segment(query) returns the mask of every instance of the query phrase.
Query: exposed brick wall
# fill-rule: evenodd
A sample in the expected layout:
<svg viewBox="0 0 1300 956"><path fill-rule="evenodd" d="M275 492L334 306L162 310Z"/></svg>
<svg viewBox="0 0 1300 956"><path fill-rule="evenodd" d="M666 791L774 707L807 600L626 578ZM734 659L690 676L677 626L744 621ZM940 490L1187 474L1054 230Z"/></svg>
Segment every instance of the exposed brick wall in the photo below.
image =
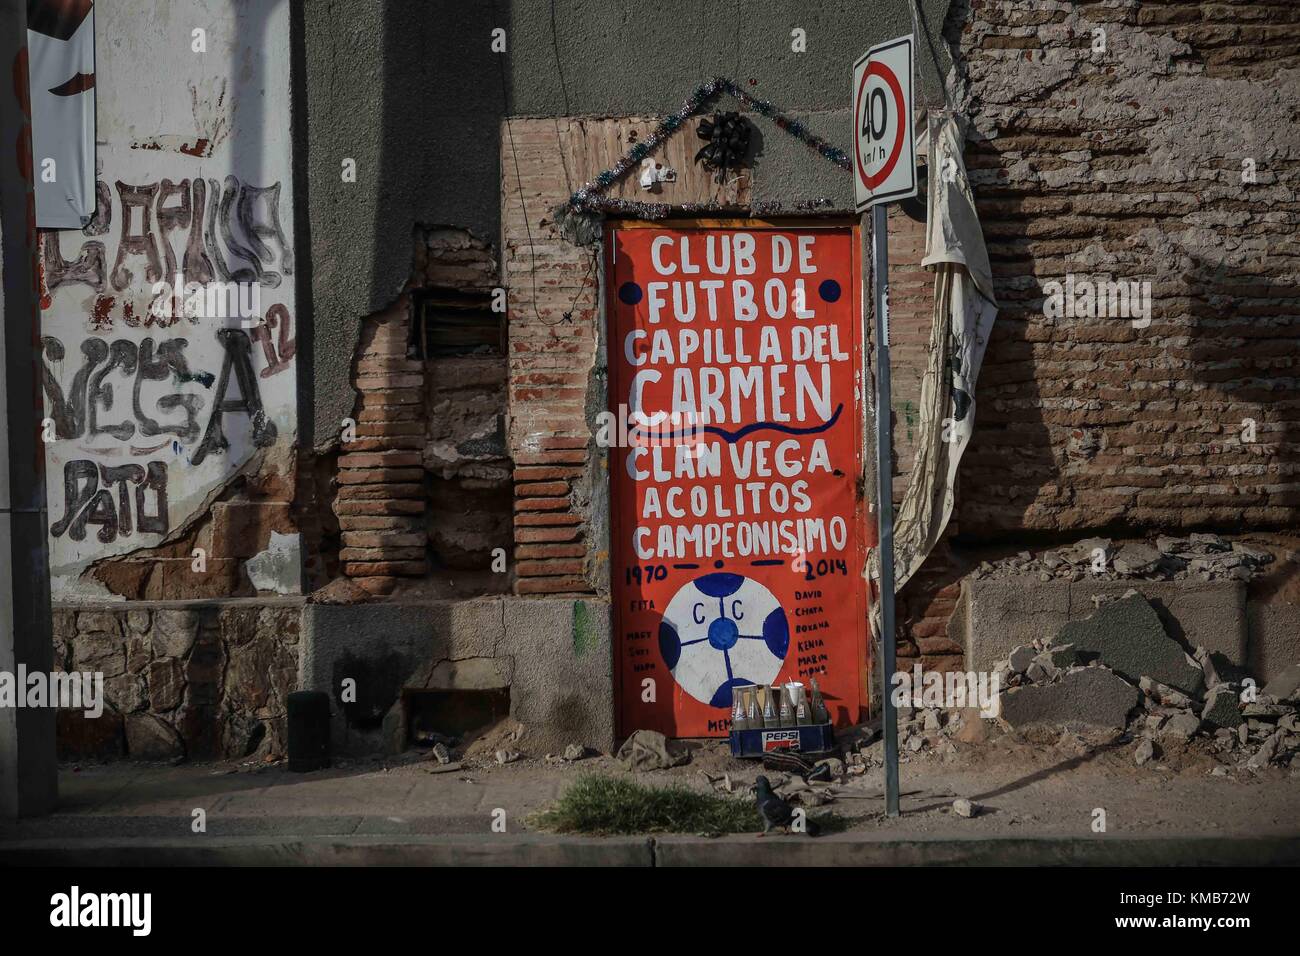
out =
<svg viewBox="0 0 1300 956"><path fill-rule="evenodd" d="M499 593L507 590L511 575L492 570L495 549L508 554L512 544L512 467L506 441L508 358L499 343L496 347L484 347L471 353L428 358L425 363L426 439L421 462L426 471L427 506L426 528L435 568L454 573L459 581L471 580L476 593ZM430 229L417 244L416 267L431 298L440 301L443 291L478 302L487 310L501 281L491 247L461 229Z"/></svg>
<svg viewBox="0 0 1300 956"><path fill-rule="evenodd" d="M234 478L207 512L200 515L171 543L94 563L88 573L111 593L128 600L188 600L233 597L252 597L258 593L245 569L246 562L268 548L272 531L284 535L296 533L298 526L293 502L295 482L290 472L293 466L264 460L260 470Z"/></svg>
<svg viewBox="0 0 1300 956"><path fill-rule="evenodd" d="M968 85L965 107L973 122L966 153L1001 307L977 390L976 433L964 459L949 538L977 546L991 537L1014 541L1026 532L1069 539L1103 528L1138 531L1295 524L1300 505L1300 404L1296 367L1300 349L1300 290L1296 244L1299 86L1300 68L1300 7L1287 3L1085 5L976 2L953 16ZM889 222L897 502L910 481L914 413L926 362L932 274L919 269L923 231L895 206ZM900 667L917 658L938 670L959 665L961 649L946 633L967 559L945 542L901 593L897 613ZM1143 329L1122 318L1047 318L1043 312L1043 283L1077 278L1145 280L1152 282L1152 324ZM1241 183L1241 160L1256 160L1257 183ZM1256 443L1241 442L1243 419L1256 420ZM1108 53L1093 53L1094 29L1104 30Z"/></svg>
<svg viewBox="0 0 1300 956"><path fill-rule="evenodd" d="M919 408L922 383L928 362L930 328L932 323L934 274L919 265L924 256L925 224L906 215L897 203L890 207L888 218L891 374L891 406L893 413L894 484L893 497L896 504L901 502L910 483L920 427Z"/></svg>
<svg viewBox="0 0 1300 956"><path fill-rule="evenodd" d="M573 497L575 485L587 479L592 450L587 417L587 388L597 349L596 266L597 247L577 247L561 236L551 219L553 209L565 201L587 171L579 167L570 173L556 155L557 147L572 156L575 144L585 141L585 123L579 120L535 121L515 119L503 129L503 266L509 293L509 444L514 467L514 528L516 591L520 594L592 592L586 576L587 524Z"/></svg>
<svg viewBox="0 0 1300 956"><path fill-rule="evenodd" d="M417 228L413 242L413 270L406 287L390 307L365 318L355 354L353 384L357 391L355 440L341 443L337 464L335 506L340 534L339 561L343 573L374 594L392 594L400 580L426 580L447 570L488 569L494 547L509 548L511 470L501 426L506 401L506 360L495 353L422 358L417 296L439 290L461 296L481 295L486 304L499 279L491 246L460 229ZM478 591L501 591L493 576L478 577Z"/></svg>
<svg viewBox="0 0 1300 956"><path fill-rule="evenodd" d="M393 306L365 319L355 357L354 384L359 393L354 440L343 443L339 457L335 509L341 531L340 561L343 572L372 593L391 593L399 576L422 577L427 571L424 519L426 502L422 458L425 431L423 362L407 358L411 319L410 294L404 292Z"/></svg>
<svg viewBox="0 0 1300 956"><path fill-rule="evenodd" d="M600 391L594 378L602 319L597 310L600 245L580 248L562 236L552 220L553 213L578 187L618 161L631 145L651 134L659 118L510 118L502 127L502 195L503 271L509 290L509 444L515 468L515 587L517 594L590 593L603 589L608 556L599 537L603 522L591 510L608 478L589 425L590 402ZM676 171L676 182L663 184L653 201L674 204L712 200L730 203L747 203L751 184L747 173L720 187L693 158L699 140L684 134L668 138L655 157ZM610 187L611 196L646 199L634 175Z"/></svg>
<svg viewBox="0 0 1300 956"><path fill-rule="evenodd" d="M1001 307L979 383L975 435L963 464L958 505L963 533L1014 535L1026 529L1064 533L1108 526L1136 529L1284 527L1300 520L1300 379L1300 249L1297 245L1300 83L1300 5L1279 3L1046 4L1026 2L977 3L959 39L969 78L968 110L974 119L967 154ZM1151 326L1139 329L1124 318L1046 318L1042 284L1069 274L1151 282ZM1255 444L1240 440L1245 419L1258 423ZM1256 183L1241 182L1245 158L1256 161ZM1105 32L1106 53L1092 51L1095 29Z"/></svg>
<svg viewBox="0 0 1300 956"><path fill-rule="evenodd" d="M954 554L948 542L943 540L935 549L917 574L906 584L897 601L896 610L898 668L907 670L919 659L925 669L942 671L962 669L964 647L948 635L948 626L959 599L964 565Z"/></svg>

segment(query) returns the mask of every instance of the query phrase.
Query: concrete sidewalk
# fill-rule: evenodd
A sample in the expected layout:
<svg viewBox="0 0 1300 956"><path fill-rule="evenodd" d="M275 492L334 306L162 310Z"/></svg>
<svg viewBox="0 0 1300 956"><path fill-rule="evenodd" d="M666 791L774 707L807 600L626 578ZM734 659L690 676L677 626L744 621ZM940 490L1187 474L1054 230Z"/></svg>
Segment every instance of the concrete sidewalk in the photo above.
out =
<svg viewBox="0 0 1300 956"><path fill-rule="evenodd" d="M899 838L890 835L848 832L816 838L735 836L713 838L680 836L594 838L533 834L518 836L493 834L289 837L270 834L248 837L25 840L0 846L0 866L132 867L137 866L620 866L643 867L778 866L1300 866L1300 841L1295 838L1179 837L1141 838Z"/></svg>
<svg viewBox="0 0 1300 956"><path fill-rule="evenodd" d="M838 787L831 809L848 821L848 831L818 838L738 835L718 838L679 836L596 838L559 836L531 831L525 822L583 772L622 773L608 757L597 757L564 766L528 760L502 767L444 768L421 758L365 763L309 774L291 774L283 766L187 765L172 768L127 763L63 771L59 812L49 816L0 825L0 864L129 865L618 865L622 866L979 864L1006 865L1300 865L1300 784L1286 773L1243 782L1190 774L1131 773L1077 758L1027 766L968 767L916 764L904 767L901 818L885 819L879 781L869 774ZM700 774L689 766L638 778L705 787ZM957 795L974 799L985 809L974 819L960 818L950 808ZM1107 832L1093 832L1094 810L1100 807L1107 813ZM194 833L195 810L202 810L206 830Z"/></svg>

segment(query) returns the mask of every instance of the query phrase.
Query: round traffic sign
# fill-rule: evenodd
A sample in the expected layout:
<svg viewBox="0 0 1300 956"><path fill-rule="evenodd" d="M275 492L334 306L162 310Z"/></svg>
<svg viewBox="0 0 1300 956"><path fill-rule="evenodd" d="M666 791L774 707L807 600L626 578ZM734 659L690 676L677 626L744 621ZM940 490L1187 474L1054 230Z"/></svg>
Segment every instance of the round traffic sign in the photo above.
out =
<svg viewBox="0 0 1300 956"><path fill-rule="evenodd" d="M863 72L857 94L857 113L856 120L859 134L856 138L855 155L857 172L867 190L873 190L886 180L896 165L902 153L906 115L902 86L894 72L879 61L871 61ZM863 162L862 147L863 111L867 112L865 125L870 131L875 129L874 118L876 94L880 93L881 113L881 134L887 131L890 123L889 104L881 89L877 86L869 97L865 95L868 79L875 76L889 89L894 101L893 123L895 130L895 136L885 161L875 173L869 175Z"/></svg>

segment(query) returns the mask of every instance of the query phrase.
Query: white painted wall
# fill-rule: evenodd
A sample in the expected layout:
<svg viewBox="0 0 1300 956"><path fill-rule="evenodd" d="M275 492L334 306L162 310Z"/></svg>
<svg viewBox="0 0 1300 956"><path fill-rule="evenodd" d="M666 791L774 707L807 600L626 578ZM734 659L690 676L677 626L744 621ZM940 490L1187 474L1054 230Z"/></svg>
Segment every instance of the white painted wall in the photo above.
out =
<svg viewBox="0 0 1300 956"><path fill-rule="evenodd" d="M82 574L92 561L160 544L198 515L240 469L291 469L296 430L296 317L291 177L289 4L283 0L158 0L97 4L98 196L110 209L108 227L50 233L45 240L43 323L46 364L64 399L62 415L46 390L46 412L59 436L46 446L53 598L58 601L106 595L99 583ZM256 317L151 317L157 280L169 282L179 268L188 282L253 281L262 306ZM229 447L221 450L210 437L223 367L242 352L251 362L251 388L266 414L263 422L238 409L217 416ZM163 343L188 366L189 378L158 363ZM225 396L230 402L242 396L236 364L230 368ZM140 357L153 351L156 378L141 375Z"/></svg>

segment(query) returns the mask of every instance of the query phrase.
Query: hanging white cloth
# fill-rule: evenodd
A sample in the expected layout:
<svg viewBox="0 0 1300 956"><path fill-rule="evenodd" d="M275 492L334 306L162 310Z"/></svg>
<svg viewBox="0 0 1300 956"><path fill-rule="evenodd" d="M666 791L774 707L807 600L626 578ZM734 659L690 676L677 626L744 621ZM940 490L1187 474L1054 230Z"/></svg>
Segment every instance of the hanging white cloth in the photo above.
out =
<svg viewBox="0 0 1300 956"><path fill-rule="evenodd" d="M895 592L915 574L942 536L954 507L954 491L959 462L973 432L975 384L997 310L988 256L962 156L962 135L955 112L934 110L929 117L927 240L922 265L935 271L934 300L927 369L922 384L919 410L919 434L911 480L897 513L894 528ZM879 634L878 604L874 629Z"/></svg>

